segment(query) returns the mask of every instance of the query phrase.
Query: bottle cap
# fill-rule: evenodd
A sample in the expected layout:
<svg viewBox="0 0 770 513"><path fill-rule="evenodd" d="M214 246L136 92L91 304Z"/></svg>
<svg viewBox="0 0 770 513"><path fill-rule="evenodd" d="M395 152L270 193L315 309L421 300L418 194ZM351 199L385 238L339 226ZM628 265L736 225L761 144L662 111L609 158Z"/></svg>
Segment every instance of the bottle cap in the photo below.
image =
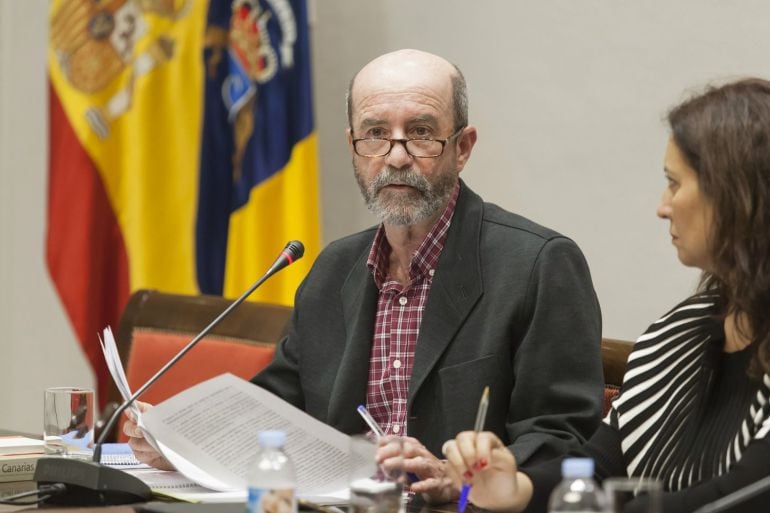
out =
<svg viewBox="0 0 770 513"><path fill-rule="evenodd" d="M281 431L262 431L258 433L258 441L261 446L264 447L276 448L281 447L285 444L286 438L285 432Z"/></svg>
<svg viewBox="0 0 770 513"><path fill-rule="evenodd" d="M565 478L592 478L594 473L594 461L590 458L565 458L562 462L561 468L562 470L562 476Z"/></svg>

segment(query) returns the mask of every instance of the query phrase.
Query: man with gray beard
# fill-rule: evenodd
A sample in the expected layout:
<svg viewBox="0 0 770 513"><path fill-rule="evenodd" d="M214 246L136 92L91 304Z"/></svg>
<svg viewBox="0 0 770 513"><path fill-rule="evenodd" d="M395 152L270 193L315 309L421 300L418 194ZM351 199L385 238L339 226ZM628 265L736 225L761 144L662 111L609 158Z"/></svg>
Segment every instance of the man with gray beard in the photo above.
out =
<svg viewBox="0 0 770 513"><path fill-rule="evenodd" d="M524 464L551 458L577 446L593 433L600 419L603 384L600 353L601 326L599 309L585 260L572 240L481 200L459 178L477 139L476 127L468 125L466 85L460 70L440 57L415 50L401 50L374 59L355 76L348 91L348 140L356 179L369 209L383 221L379 226L331 243L320 256L296 296L294 318L288 338L281 343L274 363L252 380L345 433L361 433L367 429L355 409L364 404L386 433L405 436L406 469L421 479L411 487L436 501L455 498L443 475L443 462L436 458L444 441L473 426L479 399L485 385L491 390L486 428L499 434Z"/></svg>
<svg viewBox="0 0 770 513"><path fill-rule="evenodd" d="M356 179L369 209L381 219L381 225L333 242L323 251L297 292L289 335L279 344L274 361L251 381L345 433L363 433L368 429L355 409L364 404L385 433L404 436L405 469L418 477L411 489L436 502L457 498L444 472L445 462L438 459L443 442L472 427L483 387L491 387L486 427L508 443L521 466L549 459L578 446L592 434L600 420L603 385L600 351L601 315L584 257L572 240L480 199L459 178L477 139L477 129L468 124L466 84L458 68L438 56L415 50L400 50L374 59L352 79L348 95L348 140ZM378 457L387 465L390 455L381 449Z"/></svg>

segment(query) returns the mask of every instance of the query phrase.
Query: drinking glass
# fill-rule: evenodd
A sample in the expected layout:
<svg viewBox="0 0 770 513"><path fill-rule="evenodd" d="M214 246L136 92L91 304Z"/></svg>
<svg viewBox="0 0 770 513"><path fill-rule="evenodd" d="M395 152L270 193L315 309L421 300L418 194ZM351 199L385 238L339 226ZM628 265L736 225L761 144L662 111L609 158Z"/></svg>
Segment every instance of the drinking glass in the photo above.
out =
<svg viewBox="0 0 770 513"><path fill-rule="evenodd" d="M405 513L405 500L403 495L405 476L398 463L403 447L401 438L396 436L387 436L376 439L369 436L359 435L353 435L350 442L350 474L349 478L351 513ZM393 459L394 464L391 469L386 469L377 464L375 456L377 451L380 446L390 446L398 456Z"/></svg>
<svg viewBox="0 0 770 513"><path fill-rule="evenodd" d="M661 513L661 501L662 485L660 481L648 478L609 478L604 481L603 487L607 497L608 513L622 513L626 504L630 501L639 496L646 495L647 507L642 511L645 513Z"/></svg>
<svg viewBox="0 0 770 513"><path fill-rule="evenodd" d="M94 419L94 390L87 388L65 387L54 387L44 390L44 414L43 425L44 449L47 454L75 458L88 459L92 457L93 453Z"/></svg>

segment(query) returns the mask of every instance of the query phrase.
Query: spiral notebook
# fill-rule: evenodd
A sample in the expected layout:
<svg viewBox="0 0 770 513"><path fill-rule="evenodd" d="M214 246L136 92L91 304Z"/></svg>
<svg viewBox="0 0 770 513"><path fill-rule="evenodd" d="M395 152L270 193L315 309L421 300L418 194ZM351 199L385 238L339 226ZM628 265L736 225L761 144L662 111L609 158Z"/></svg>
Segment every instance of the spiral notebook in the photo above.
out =
<svg viewBox="0 0 770 513"><path fill-rule="evenodd" d="M105 443L102 447L101 463L108 466L124 469L131 468L150 468L142 463L134 456L133 452L127 443Z"/></svg>

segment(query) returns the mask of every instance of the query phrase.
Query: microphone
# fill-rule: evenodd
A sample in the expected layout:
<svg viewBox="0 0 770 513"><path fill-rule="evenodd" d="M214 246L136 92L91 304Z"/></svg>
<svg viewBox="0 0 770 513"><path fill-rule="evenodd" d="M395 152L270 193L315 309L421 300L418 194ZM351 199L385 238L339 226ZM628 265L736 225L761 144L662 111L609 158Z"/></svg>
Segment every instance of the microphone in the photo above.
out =
<svg viewBox="0 0 770 513"><path fill-rule="evenodd" d="M747 511L746 506L746 502L760 494L770 491L770 475L735 491L715 501L709 503L697 509L694 513L721 513L731 511L737 506L739 507L734 511ZM750 511L756 511L753 508L758 508L759 502L755 504L753 505ZM763 508L766 502L762 502Z"/></svg>
<svg viewBox="0 0 770 513"><path fill-rule="evenodd" d="M100 461L104 440L122 413L131 405L154 383L239 305L270 277L302 257L304 253L304 245L299 241L289 241L275 261L262 277L232 303L130 397L114 411L105 425L94 447L93 461L49 457L38 459L33 480L39 485L62 484L67 488L63 493L52 495L45 500L45 504L80 506L125 504L150 500L153 494L148 486L138 478L121 470L101 465Z"/></svg>

